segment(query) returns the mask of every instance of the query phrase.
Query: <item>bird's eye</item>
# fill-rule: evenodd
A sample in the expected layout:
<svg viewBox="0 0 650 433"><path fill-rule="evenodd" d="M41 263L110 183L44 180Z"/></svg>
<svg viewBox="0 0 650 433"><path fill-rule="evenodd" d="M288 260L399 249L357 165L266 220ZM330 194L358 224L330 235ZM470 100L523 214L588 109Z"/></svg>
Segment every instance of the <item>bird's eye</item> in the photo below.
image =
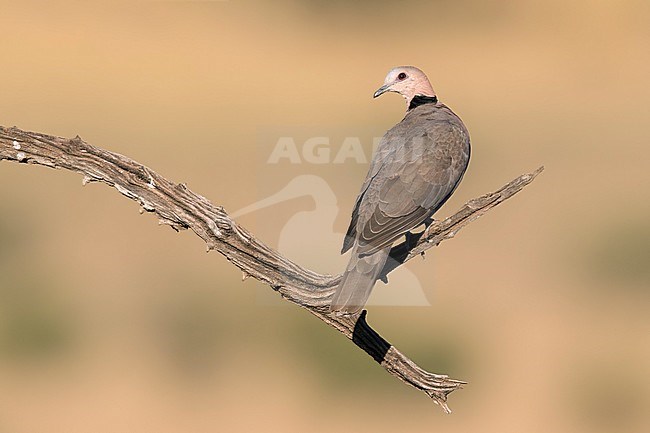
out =
<svg viewBox="0 0 650 433"><path fill-rule="evenodd" d="M404 72L401 72L398 76L397 78L400 80L404 80L407 76Z"/></svg>

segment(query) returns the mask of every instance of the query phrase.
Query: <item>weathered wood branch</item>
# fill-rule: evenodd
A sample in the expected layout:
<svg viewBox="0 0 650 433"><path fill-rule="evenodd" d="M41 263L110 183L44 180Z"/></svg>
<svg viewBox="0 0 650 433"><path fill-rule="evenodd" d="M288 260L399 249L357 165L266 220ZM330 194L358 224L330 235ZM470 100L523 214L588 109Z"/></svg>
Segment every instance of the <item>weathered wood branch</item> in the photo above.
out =
<svg viewBox="0 0 650 433"><path fill-rule="evenodd" d="M284 257L257 239L249 232L231 219L222 207L214 205L182 184L171 182L150 169L126 157L88 144L79 137L69 139L0 126L0 161L5 160L65 169L81 173L84 182L103 182L115 188L125 196L138 202L144 211L156 213L162 223L167 224L176 230L191 229L207 244L207 248L218 251L243 272L244 277L252 277L270 286L285 299L307 310L343 334L372 357L393 376L422 391L449 412L446 401L449 394L466 383L423 370L380 336L366 323L366 312L350 317L339 317L329 312L329 302L341 275L323 275L304 268ZM384 270L384 276L398 266L439 243L454 236L461 228L520 191L542 171L542 166L534 172L520 176L497 191L470 201L455 214L443 221L435 222L424 231L412 237L410 245L403 244L395 247L391 253L393 264Z"/></svg>

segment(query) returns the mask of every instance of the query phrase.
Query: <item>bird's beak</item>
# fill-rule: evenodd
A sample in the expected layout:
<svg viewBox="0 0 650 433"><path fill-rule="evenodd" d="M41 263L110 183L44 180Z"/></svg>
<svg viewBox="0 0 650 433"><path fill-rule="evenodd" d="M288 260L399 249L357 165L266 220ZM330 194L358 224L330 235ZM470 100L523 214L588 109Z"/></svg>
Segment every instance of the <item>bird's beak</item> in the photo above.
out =
<svg viewBox="0 0 650 433"><path fill-rule="evenodd" d="M373 98L376 98L389 90L390 86L390 84L386 84L377 89L377 91L373 94Z"/></svg>

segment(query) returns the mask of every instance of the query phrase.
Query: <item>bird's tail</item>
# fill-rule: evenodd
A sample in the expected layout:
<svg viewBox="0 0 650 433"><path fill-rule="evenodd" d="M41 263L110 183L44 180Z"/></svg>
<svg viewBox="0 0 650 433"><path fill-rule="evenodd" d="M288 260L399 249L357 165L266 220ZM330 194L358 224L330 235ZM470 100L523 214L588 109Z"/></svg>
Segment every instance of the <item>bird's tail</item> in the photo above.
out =
<svg viewBox="0 0 650 433"><path fill-rule="evenodd" d="M330 306L330 311L348 314L354 314L361 310L369 297L377 279L385 264L390 252L390 246L368 255L359 255L358 248L356 244L352 251L352 256L339 284Z"/></svg>

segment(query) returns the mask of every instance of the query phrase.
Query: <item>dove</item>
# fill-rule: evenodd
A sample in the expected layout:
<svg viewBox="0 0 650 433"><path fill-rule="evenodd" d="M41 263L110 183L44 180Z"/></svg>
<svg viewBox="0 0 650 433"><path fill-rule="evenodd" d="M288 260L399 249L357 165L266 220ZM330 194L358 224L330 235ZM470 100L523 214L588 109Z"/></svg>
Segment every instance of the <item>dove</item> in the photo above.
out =
<svg viewBox="0 0 650 433"><path fill-rule="evenodd" d="M449 198L457 188L468 166L470 157L470 139L468 131L460 118L448 107L439 101L425 73L414 66L400 66L389 70L382 86L373 94L374 99L387 92L399 93L406 101L406 113L403 119L387 132L381 140L370 164L369 170L356 201L341 253L351 250L351 257L330 304L330 311L339 315L350 315L358 313L365 305L378 278L389 257L389 253L394 242L419 226L429 224L433 215Z"/></svg>

